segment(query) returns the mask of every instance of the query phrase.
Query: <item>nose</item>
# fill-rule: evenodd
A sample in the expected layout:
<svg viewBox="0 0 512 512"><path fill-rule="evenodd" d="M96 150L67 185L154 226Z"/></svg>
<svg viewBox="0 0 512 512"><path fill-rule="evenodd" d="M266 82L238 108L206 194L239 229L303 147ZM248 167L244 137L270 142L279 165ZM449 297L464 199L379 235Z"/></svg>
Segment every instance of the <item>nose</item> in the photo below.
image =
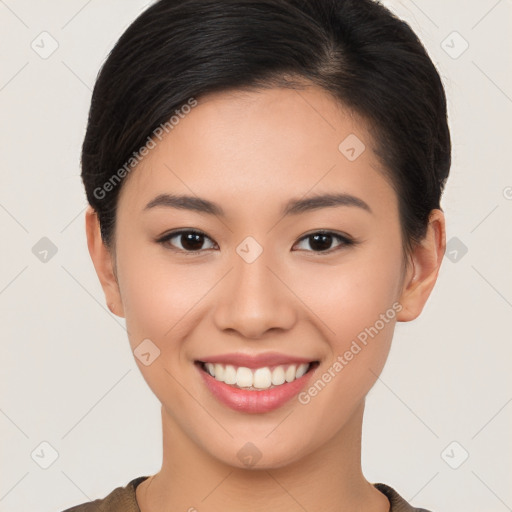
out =
<svg viewBox="0 0 512 512"><path fill-rule="evenodd" d="M254 261L249 262L235 253L232 260L233 267L220 286L216 298L216 306L214 316L214 321L218 329L237 332L241 337L249 339L260 339L269 331L283 331L291 329L297 320L297 301L288 286L280 271L281 266L266 253L265 249Z"/></svg>

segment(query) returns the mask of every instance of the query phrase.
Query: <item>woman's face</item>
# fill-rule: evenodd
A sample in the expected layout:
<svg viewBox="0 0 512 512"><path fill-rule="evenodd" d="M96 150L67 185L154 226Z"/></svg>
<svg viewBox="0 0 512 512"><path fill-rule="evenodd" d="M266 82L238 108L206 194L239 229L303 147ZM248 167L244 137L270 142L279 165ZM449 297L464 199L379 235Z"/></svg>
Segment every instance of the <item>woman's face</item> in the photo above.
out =
<svg viewBox="0 0 512 512"><path fill-rule="evenodd" d="M248 464L244 453L257 459L257 467L277 467L294 462L335 439L363 407L364 399L385 364L399 310L404 276L397 197L383 173L364 125L318 87L305 90L273 89L247 93L221 93L205 97L148 153L123 184L118 203L116 233L116 265L120 296L116 312L126 318L130 343L143 377L162 404L165 426L180 431L202 451L225 463L241 467ZM218 378L238 379L239 386L223 383L206 373L200 362L211 362ZM170 200L147 206L162 194L192 198L173 207ZM289 366L303 362L316 362L304 376L293 381L297 374ZM312 197L340 195L340 201L307 203ZM200 236L184 233L160 239L174 231L200 232ZM259 389L239 390L250 382ZM283 383L268 389L269 382Z"/></svg>

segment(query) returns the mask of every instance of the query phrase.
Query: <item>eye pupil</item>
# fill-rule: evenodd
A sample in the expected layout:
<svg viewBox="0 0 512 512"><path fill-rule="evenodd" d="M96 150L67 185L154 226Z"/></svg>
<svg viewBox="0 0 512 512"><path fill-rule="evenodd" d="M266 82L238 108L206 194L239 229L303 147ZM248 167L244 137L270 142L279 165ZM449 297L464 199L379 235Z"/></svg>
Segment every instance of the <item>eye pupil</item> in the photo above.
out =
<svg viewBox="0 0 512 512"><path fill-rule="evenodd" d="M310 237L314 242L310 242L311 248L315 249L320 251L329 249L332 243L332 236L328 234L317 234Z"/></svg>
<svg viewBox="0 0 512 512"><path fill-rule="evenodd" d="M182 241L182 245L185 250L189 250L193 251L196 250L200 250L204 242L203 239L203 235L196 233L187 233L181 235Z"/></svg>

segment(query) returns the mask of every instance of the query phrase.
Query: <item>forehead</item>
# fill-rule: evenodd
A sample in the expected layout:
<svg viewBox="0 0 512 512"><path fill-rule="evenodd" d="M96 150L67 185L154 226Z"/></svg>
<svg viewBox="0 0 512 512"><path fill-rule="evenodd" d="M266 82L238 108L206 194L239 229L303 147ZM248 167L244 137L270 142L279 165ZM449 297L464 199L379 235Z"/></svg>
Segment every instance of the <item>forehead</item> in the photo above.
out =
<svg viewBox="0 0 512 512"><path fill-rule="evenodd" d="M251 91L223 91L198 98L198 104L180 117L172 129L162 137L130 174L123 185L119 202L130 202L131 208L142 210L147 202L161 192L177 192L209 198L227 205L225 209L229 212L229 202L268 204L275 201L282 205L284 195L291 197L304 196L308 191L325 193L334 190L349 193L361 192L365 188L370 195L382 196L392 192L373 149L373 141L363 120L322 89L314 86L301 89L274 88Z"/></svg>

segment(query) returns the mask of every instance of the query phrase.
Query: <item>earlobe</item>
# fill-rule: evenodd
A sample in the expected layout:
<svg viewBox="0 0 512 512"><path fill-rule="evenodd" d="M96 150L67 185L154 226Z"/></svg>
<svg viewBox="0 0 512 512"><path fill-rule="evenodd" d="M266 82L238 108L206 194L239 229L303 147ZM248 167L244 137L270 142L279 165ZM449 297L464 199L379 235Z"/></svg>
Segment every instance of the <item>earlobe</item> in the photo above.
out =
<svg viewBox="0 0 512 512"><path fill-rule="evenodd" d="M124 317L124 313L120 293L119 286L115 275L111 252L108 249L103 242L101 235L99 220L95 210L90 206L88 206L85 215L85 224L88 250L105 295L105 300L110 311L118 316Z"/></svg>
<svg viewBox="0 0 512 512"><path fill-rule="evenodd" d="M422 311L431 292L436 282L446 247L445 221L443 211L436 209L431 211L426 235L422 241L416 245L411 255L411 264L405 280L400 301L403 308L397 316L397 321L407 322L416 319Z"/></svg>

